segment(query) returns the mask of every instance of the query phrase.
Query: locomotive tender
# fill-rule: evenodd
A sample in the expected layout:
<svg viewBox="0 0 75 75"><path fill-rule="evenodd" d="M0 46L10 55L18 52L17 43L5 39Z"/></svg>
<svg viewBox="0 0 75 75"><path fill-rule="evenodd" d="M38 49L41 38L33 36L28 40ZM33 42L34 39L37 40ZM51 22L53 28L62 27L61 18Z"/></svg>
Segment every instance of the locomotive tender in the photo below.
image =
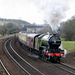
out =
<svg viewBox="0 0 75 75"><path fill-rule="evenodd" d="M62 50L58 47L61 45L61 40L58 36L54 34L52 35L45 34L41 34L27 33L19 32L18 38L19 38L20 43L31 51L36 51L40 54L38 55L44 59L52 61L60 62L60 59L63 55L64 57L64 50Z"/></svg>

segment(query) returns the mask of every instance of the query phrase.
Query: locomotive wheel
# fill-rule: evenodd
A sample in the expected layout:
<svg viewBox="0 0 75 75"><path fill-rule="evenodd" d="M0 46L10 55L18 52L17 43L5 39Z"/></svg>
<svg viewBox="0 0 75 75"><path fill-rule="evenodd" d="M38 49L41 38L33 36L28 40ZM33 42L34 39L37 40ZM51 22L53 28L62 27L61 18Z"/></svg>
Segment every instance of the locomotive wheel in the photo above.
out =
<svg viewBox="0 0 75 75"><path fill-rule="evenodd" d="M47 61L48 61L48 59L46 55L42 49L42 58Z"/></svg>
<svg viewBox="0 0 75 75"><path fill-rule="evenodd" d="M60 59L59 57L57 62L60 63Z"/></svg>
<svg viewBox="0 0 75 75"><path fill-rule="evenodd" d="M39 49L39 56L42 57L42 50Z"/></svg>
<svg viewBox="0 0 75 75"><path fill-rule="evenodd" d="M30 47L29 51L32 51Z"/></svg>
<svg viewBox="0 0 75 75"><path fill-rule="evenodd" d="M29 48L29 51L32 52L32 48Z"/></svg>
<svg viewBox="0 0 75 75"><path fill-rule="evenodd" d="M56 60L52 58L49 60L53 63L60 63L60 58L57 58Z"/></svg>

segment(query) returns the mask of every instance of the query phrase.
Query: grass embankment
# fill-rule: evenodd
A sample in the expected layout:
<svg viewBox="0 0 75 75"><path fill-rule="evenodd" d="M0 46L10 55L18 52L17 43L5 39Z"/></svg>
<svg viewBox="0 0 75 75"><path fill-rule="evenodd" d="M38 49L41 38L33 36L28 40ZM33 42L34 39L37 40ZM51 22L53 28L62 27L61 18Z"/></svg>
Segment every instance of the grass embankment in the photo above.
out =
<svg viewBox="0 0 75 75"><path fill-rule="evenodd" d="M65 41L65 39L61 39L62 41L63 48L67 50L67 53L66 57L61 59L62 62L67 63L71 65L75 66L75 41Z"/></svg>
<svg viewBox="0 0 75 75"><path fill-rule="evenodd" d="M65 41L62 39L63 48L67 50L67 52L70 52L75 51L75 41Z"/></svg>

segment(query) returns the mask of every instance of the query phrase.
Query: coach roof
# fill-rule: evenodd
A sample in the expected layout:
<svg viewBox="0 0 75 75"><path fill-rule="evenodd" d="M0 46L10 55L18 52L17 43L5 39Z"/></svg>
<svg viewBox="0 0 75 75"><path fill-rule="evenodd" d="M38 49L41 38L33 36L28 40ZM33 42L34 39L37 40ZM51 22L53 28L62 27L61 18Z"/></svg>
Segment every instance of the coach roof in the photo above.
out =
<svg viewBox="0 0 75 75"><path fill-rule="evenodd" d="M28 37L34 37L38 34L30 33L32 34L27 34Z"/></svg>

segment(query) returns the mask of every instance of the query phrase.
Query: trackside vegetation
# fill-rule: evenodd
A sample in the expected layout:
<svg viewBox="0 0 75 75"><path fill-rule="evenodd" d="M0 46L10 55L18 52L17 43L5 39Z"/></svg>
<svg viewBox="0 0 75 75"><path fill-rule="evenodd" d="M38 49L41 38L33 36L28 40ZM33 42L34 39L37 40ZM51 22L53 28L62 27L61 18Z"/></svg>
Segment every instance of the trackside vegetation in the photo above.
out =
<svg viewBox="0 0 75 75"><path fill-rule="evenodd" d="M70 52L75 51L75 41L63 41L62 40L63 48L67 50L67 52Z"/></svg>

